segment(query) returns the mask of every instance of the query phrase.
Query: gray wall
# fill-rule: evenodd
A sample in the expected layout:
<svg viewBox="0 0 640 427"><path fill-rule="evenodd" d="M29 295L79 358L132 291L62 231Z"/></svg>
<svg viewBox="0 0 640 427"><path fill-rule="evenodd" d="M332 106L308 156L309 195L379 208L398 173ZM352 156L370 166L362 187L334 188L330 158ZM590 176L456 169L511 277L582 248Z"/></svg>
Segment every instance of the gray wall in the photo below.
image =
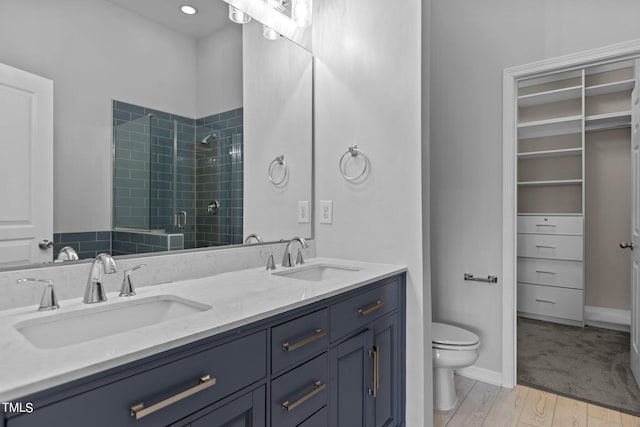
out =
<svg viewBox="0 0 640 427"><path fill-rule="evenodd" d="M640 37L640 26L636 23L640 12L640 2L629 0L607 2L592 0L547 0L532 2L501 0L478 2L458 0L433 0L430 26L431 42L431 247L433 318L465 326L479 334L482 344L477 367L501 372L502 330L502 285L466 284L462 278L465 271L479 275L500 274L502 267L502 69L509 67L620 42Z"/></svg>
<svg viewBox="0 0 640 427"><path fill-rule="evenodd" d="M630 310L631 290L631 252L618 247L619 242L628 241L631 235L631 141L630 128L586 133L585 173L586 177L585 218L585 305Z"/></svg>
<svg viewBox="0 0 640 427"><path fill-rule="evenodd" d="M316 235L319 255L408 265L407 298L407 426L432 425L431 356L429 286L428 274L423 282L422 168L429 169L422 164L421 105L421 12L422 2L415 0L401 2L400 6L377 0L323 0L314 2L313 46L316 57L315 142L315 213L319 215L318 200L333 200L333 224L320 224L316 215ZM365 181L359 184L349 183L341 176L337 166L340 156L354 143L371 159L371 172Z"/></svg>
<svg viewBox="0 0 640 427"><path fill-rule="evenodd" d="M0 0L0 62L46 77L54 81L54 232L109 230L111 223L111 99L143 105L195 118L196 45L193 39L102 0L56 0L22 0L18 2Z"/></svg>
<svg viewBox="0 0 640 427"><path fill-rule="evenodd" d="M195 117L201 118L242 107L243 86L242 57L242 36L243 26L230 22L226 25L209 35L197 40L196 44L197 52L197 84L196 105L197 113Z"/></svg>

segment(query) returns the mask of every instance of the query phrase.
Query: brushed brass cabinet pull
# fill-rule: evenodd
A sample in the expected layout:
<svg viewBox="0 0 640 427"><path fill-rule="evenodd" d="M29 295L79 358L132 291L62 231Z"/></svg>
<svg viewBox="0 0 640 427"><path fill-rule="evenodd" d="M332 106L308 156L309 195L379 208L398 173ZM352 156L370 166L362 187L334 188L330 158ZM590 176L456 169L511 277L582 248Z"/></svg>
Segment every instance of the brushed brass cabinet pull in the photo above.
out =
<svg viewBox="0 0 640 427"><path fill-rule="evenodd" d="M372 387L368 392L369 395L375 398L377 397L377 393L379 389L379 350L377 345L374 345L369 353L370 357L373 357L373 383Z"/></svg>
<svg viewBox="0 0 640 427"><path fill-rule="evenodd" d="M380 309L384 306L384 302L380 301L377 301L375 305L366 309L358 309L358 314L363 315L367 315L372 313Z"/></svg>
<svg viewBox="0 0 640 427"><path fill-rule="evenodd" d="M326 384L320 381L316 381L314 384L314 389L297 400L290 404L288 400L281 404L282 409L289 411L293 410L298 406L317 394L326 388Z"/></svg>
<svg viewBox="0 0 640 427"><path fill-rule="evenodd" d="M130 408L130 416L140 419L161 409L171 405L192 395L211 387L216 384L216 378L211 378L208 374L199 378L199 383L198 385L145 408L142 402Z"/></svg>
<svg viewBox="0 0 640 427"><path fill-rule="evenodd" d="M293 351L315 341L327 335L327 332L320 329L316 329L314 334L295 343L291 344L287 342L282 344L283 350L289 351Z"/></svg>

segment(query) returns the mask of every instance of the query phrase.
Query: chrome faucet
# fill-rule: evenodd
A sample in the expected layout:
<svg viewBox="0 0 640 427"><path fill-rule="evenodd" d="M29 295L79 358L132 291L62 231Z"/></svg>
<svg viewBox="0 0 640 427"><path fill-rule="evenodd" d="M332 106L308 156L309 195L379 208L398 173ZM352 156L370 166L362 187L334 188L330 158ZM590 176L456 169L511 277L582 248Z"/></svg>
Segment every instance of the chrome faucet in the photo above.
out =
<svg viewBox="0 0 640 427"><path fill-rule="evenodd" d="M263 241L263 240L258 234L252 233L245 238L244 243L245 244L246 244L250 243L252 239L256 241L258 243L262 243Z"/></svg>
<svg viewBox="0 0 640 427"><path fill-rule="evenodd" d="M46 285L44 291L42 295L41 300L38 310L39 311L60 309L57 299L53 286L54 282L53 280L45 279L26 278L22 278L17 280L18 284L29 282L42 283Z"/></svg>
<svg viewBox="0 0 640 427"><path fill-rule="evenodd" d="M60 250L54 263L58 263L60 262L78 260L79 258L75 250L70 246L65 246Z"/></svg>
<svg viewBox="0 0 640 427"><path fill-rule="evenodd" d="M106 301L107 299L102 281L102 271L106 274L111 274L117 272L117 267L114 259L109 255L105 253L100 253L94 260L91 266L90 272L85 291L83 302L87 304L102 302Z"/></svg>
<svg viewBox="0 0 640 427"><path fill-rule="evenodd" d="M308 248L308 244L306 242L304 238L299 237L295 237L289 241L285 249L282 265L284 267L292 267L294 264L292 261L291 251L291 247L293 243L298 242L301 244L301 248L299 249L297 254L297 258L295 264L299 264L303 264L304 262L301 249L304 248Z"/></svg>

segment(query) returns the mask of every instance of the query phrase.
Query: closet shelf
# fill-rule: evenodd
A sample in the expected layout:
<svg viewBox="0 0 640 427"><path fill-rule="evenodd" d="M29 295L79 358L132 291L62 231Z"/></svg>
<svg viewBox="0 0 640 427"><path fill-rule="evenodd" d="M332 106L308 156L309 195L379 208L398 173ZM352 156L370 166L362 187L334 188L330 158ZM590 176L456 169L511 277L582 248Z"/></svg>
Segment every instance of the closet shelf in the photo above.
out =
<svg viewBox="0 0 640 427"><path fill-rule="evenodd" d="M582 85L570 87L526 95L518 96L518 107L526 107L575 99L582 97Z"/></svg>
<svg viewBox="0 0 640 427"><path fill-rule="evenodd" d="M526 139L540 137L578 133L582 132L582 115L578 115L574 116L564 117L539 121L519 123L518 126L518 139Z"/></svg>
<svg viewBox="0 0 640 427"><path fill-rule="evenodd" d="M563 149L551 150L528 152L524 152L518 153L518 159L525 160L530 159L534 159L555 157L576 156L580 156L582 153L582 148L570 148L568 149Z"/></svg>
<svg viewBox="0 0 640 427"><path fill-rule="evenodd" d="M577 185L582 184L582 179L565 179L563 180L555 180L533 181L522 181L518 182L518 186L548 186L571 185Z"/></svg>
<svg viewBox="0 0 640 427"><path fill-rule="evenodd" d="M595 115L587 116L585 118L585 130L589 131L611 129L627 127L631 125L631 111L625 111L623 112L619 112Z"/></svg>
<svg viewBox="0 0 640 427"><path fill-rule="evenodd" d="M594 96L613 93L619 92L630 91L633 89L635 81L633 78L628 80L620 81L616 82L597 85L591 86L585 88L585 96Z"/></svg>

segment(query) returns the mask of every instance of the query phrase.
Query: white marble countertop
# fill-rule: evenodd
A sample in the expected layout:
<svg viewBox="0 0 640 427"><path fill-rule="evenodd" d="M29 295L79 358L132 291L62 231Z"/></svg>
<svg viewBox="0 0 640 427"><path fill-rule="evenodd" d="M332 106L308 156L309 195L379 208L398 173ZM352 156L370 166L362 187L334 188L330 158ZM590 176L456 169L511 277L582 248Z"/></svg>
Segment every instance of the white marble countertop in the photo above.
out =
<svg viewBox="0 0 640 427"><path fill-rule="evenodd" d="M61 309L47 312L38 312L35 306L0 311L0 401L10 401L170 349L214 335L348 291L405 271L406 267L402 266L323 258L311 258L303 266L286 269L279 266L275 273L294 270L318 264L354 267L360 270L319 281L307 281L275 275L263 267L226 273L208 277L138 288L136 297L119 298L116 292L107 293L108 301L98 304L83 304L80 298L59 301ZM14 327L19 323L93 309L161 295L171 295L211 306L208 310L176 319L119 333L101 338L57 348L44 349L36 347Z"/></svg>

